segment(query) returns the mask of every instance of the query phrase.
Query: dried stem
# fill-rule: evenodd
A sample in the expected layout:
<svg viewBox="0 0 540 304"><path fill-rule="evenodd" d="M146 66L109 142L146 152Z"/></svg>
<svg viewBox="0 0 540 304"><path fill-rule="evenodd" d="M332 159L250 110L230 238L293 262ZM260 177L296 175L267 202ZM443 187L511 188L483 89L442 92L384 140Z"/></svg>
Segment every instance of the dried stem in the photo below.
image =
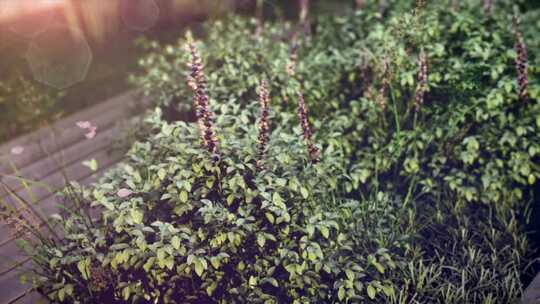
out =
<svg viewBox="0 0 540 304"><path fill-rule="evenodd" d="M50 224L48 220L39 213L30 203L20 196L10 187L4 182L0 182L7 193L13 198L23 207L24 212L28 214L30 221L26 227L30 227L32 232L35 232L36 236L40 237L42 236L39 229L34 229L35 227L39 227L40 224L35 223L44 223L54 239L59 240L61 239Z"/></svg>

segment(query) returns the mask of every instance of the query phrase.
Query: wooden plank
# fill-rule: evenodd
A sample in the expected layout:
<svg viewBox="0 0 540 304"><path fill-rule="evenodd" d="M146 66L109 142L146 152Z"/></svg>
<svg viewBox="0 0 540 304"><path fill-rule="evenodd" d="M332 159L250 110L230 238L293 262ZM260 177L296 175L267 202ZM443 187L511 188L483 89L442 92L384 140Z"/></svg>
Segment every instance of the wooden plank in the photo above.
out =
<svg viewBox="0 0 540 304"><path fill-rule="evenodd" d="M535 304L540 302L540 274L539 272L536 276L526 289L524 290L521 301L521 304Z"/></svg>
<svg viewBox="0 0 540 304"><path fill-rule="evenodd" d="M91 169L82 164L82 160L73 163L61 171L58 171L48 176L38 184L34 185L29 189L21 189L16 192L17 196L25 201L34 203L35 204L46 197L51 195L64 187L66 180L78 180L83 176L91 175ZM106 150L101 150L87 157L95 159L98 163L106 163L110 162L109 158L112 153ZM13 196L7 195L4 199L6 202L17 208L20 207L18 199Z"/></svg>
<svg viewBox="0 0 540 304"><path fill-rule="evenodd" d="M120 151L118 150L111 154L106 151L101 151L93 156L102 167L107 167L119 161L124 155L124 151ZM88 168L84 166L79 162L66 169L66 172L70 178L68 179L76 181L81 180L92 174L92 171ZM56 200L45 200L46 198L53 197L53 192L48 191L47 195L42 196L40 203L36 205L38 210L43 214L48 216L59 211L58 207L55 203ZM0 227L0 252L3 245L8 242L15 238L10 234L10 229L6 223L3 223ZM47 181L55 185L57 190L61 189L64 184L64 180L62 174L57 173L55 176L55 181ZM24 199L28 198L25 193L21 193L21 196L26 196Z"/></svg>
<svg viewBox="0 0 540 304"><path fill-rule="evenodd" d="M92 153L110 146L114 141L116 137L120 133L118 127L112 127L110 129L98 132L94 139L84 140L76 144L61 150L26 167L19 171L17 176L14 175L4 176L3 180L13 191L18 191L24 187L23 183L19 177L32 181L39 181L51 174L77 161L87 159ZM6 196L7 192L4 188L0 188L0 198Z"/></svg>
<svg viewBox="0 0 540 304"><path fill-rule="evenodd" d="M58 204L55 204L48 201L45 201L40 207L41 211L45 214L49 216L55 213L59 213L62 209L58 208ZM105 161L102 162L102 166L109 166L117 163L122 160L123 156L124 158L124 153L117 152Z"/></svg>
<svg viewBox="0 0 540 304"><path fill-rule="evenodd" d="M87 120L90 118L98 117L107 111L119 107L126 107L126 102L130 103L134 102L130 99L138 99L140 95L134 90L120 94L96 105L80 112L77 112L54 123L53 126L58 129L63 129L72 127L77 121L82 121ZM4 150L13 146L28 144L40 139L48 134L50 132L45 129L40 129L30 133L19 137L0 145L0 150Z"/></svg>
<svg viewBox="0 0 540 304"><path fill-rule="evenodd" d="M64 147L68 146L85 139L84 135L86 131L79 128L75 125L77 121L81 121L88 120L98 127L98 131L108 129L109 126L124 118L133 116L136 109L144 108L150 104L150 98L139 98L137 91L132 91L116 97L106 102L97 105L81 112L76 113L55 123L51 128L43 128L30 134L18 138L0 146L0 153L3 157L0 163L0 172L4 174L9 174L13 173L11 162L20 169L25 167L33 162L45 157L47 153L53 153ZM20 146L25 148L24 152L19 155L14 155L10 154L11 147Z"/></svg>
<svg viewBox="0 0 540 304"><path fill-rule="evenodd" d="M45 297L36 291L31 290L28 294L22 295L22 297L18 299L14 299L10 301L7 302L7 304L45 304L49 303L49 300Z"/></svg>
<svg viewBox="0 0 540 304"><path fill-rule="evenodd" d="M22 273L21 269L25 269L28 271L32 266L30 261L21 266L18 271L12 271L5 275L0 278L0 303L8 303L13 302L23 297L32 287L32 283L30 282L23 284L20 281L20 276Z"/></svg>
<svg viewBox="0 0 540 304"><path fill-rule="evenodd" d="M24 254L26 253L21 252L17 246L15 240L6 243L7 244L1 248L0 255L1 260L0 263L0 277L1 277L12 271L14 271L20 267L30 259Z"/></svg>
<svg viewBox="0 0 540 304"><path fill-rule="evenodd" d="M15 243L15 237L7 242L4 242L3 246L0 246L0 258L2 258L0 261L0 276L1 276L17 267L18 265L23 263L27 261L28 259L24 253L20 252ZM89 185L95 182L99 178L106 172L117 164L115 161L108 166L104 166L97 172L79 181L80 185ZM40 203L44 205L49 206L55 206L58 202L55 196L50 196ZM48 215L53 214L52 209L51 212L47 213Z"/></svg>
<svg viewBox="0 0 540 304"><path fill-rule="evenodd" d="M18 278L13 276L13 274L19 274L22 270L31 268L31 263L29 259L19 252L13 240L7 246L3 247L0 256L13 255L21 256L21 258L18 262L18 267L9 269L9 271L0 271L0 303L37 303L36 300L43 300L47 303L46 299L36 292L29 290L27 284L21 284ZM109 166L101 168L98 172L86 177L78 182L82 185L89 185L94 182L117 163L114 163ZM10 298L3 296L3 285L9 286L11 290L17 292L10 292L13 296ZM54 196L46 199L52 203L55 201ZM4 250L9 248L9 252Z"/></svg>
<svg viewBox="0 0 540 304"><path fill-rule="evenodd" d="M7 232L1 245L0 246L0 276L16 269L23 263L28 260L24 253L20 252L15 241L17 237L11 234L8 227L4 225L4 228ZM40 203L47 207L42 211L48 216L54 213L60 213L61 211L58 205L59 203L55 196L50 196ZM109 165L96 173L86 177L79 182L83 185L88 185L92 183L114 165L116 164L116 160ZM42 223L40 227L44 228L44 223Z"/></svg>

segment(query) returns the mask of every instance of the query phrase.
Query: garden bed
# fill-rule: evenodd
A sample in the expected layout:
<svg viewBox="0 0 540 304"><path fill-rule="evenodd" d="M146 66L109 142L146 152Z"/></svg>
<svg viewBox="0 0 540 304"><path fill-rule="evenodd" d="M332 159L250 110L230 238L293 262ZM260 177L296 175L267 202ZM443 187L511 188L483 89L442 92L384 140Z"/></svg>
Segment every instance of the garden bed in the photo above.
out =
<svg viewBox="0 0 540 304"><path fill-rule="evenodd" d="M78 207L74 212L53 217L58 232L18 244L34 263L35 288L55 302L72 303L502 303L518 302L538 266L538 247L530 233L539 230L534 221L540 175L540 142L539 11L525 1L490 1L439 3L416 1L357 2L339 15L311 15L308 0L299 1L299 22L263 20L234 16L206 23L204 29L187 33L174 44L145 43L148 53L139 61L143 71L132 79L145 94L156 97L159 106L147 116L122 165L110 171L93 187L65 189L66 200ZM33 232L31 225L23 226L23 231ZM5 214L16 219L17 212Z"/></svg>

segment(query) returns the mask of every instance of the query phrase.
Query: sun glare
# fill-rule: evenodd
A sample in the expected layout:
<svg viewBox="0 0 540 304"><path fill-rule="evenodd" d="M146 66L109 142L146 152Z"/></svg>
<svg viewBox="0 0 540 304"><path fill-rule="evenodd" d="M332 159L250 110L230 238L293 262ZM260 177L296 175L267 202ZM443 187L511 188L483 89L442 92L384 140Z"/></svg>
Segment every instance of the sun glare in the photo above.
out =
<svg viewBox="0 0 540 304"><path fill-rule="evenodd" d="M18 17L22 15L26 15L38 13L43 12L41 11L52 9L50 8L60 7L65 4L66 0L0 0L0 22L7 21Z"/></svg>

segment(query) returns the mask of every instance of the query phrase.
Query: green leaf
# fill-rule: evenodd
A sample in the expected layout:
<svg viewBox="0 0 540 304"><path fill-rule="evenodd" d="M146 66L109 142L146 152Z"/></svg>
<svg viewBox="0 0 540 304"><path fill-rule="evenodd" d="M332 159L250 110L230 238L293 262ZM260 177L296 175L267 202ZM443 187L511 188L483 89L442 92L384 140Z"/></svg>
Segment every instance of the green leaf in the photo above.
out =
<svg viewBox="0 0 540 304"><path fill-rule="evenodd" d="M83 279L88 280L90 276L89 263L90 263L89 259L82 259L84 260L80 260L77 264L77 268L81 274L83 278Z"/></svg>
<svg viewBox="0 0 540 304"><path fill-rule="evenodd" d="M166 253L164 249L163 248L159 248L157 251L157 259L158 265L162 268L164 267L165 263L165 257Z"/></svg>
<svg viewBox="0 0 540 304"><path fill-rule="evenodd" d="M390 285L386 286L384 285L381 287L384 293L387 297L391 297L395 295L394 289L393 286Z"/></svg>
<svg viewBox="0 0 540 304"><path fill-rule="evenodd" d="M178 250L180 247L180 238L176 235L172 237L171 241L171 245L172 245L174 249Z"/></svg>
<svg viewBox="0 0 540 304"><path fill-rule="evenodd" d="M182 203L186 203L188 200L188 195L187 191L183 190L180 193L179 198Z"/></svg>
<svg viewBox="0 0 540 304"><path fill-rule="evenodd" d="M257 285L257 279L255 277L251 276L250 276L249 280L249 284L252 288L253 287Z"/></svg>
<svg viewBox="0 0 540 304"><path fill-rule="evenodd" d="M269 222L273 224L275 221L275 219L272 213L268 212L266 212L265 215Z"/></svg>
<svg viewBox="0 0 540 304"><path fill-rule="evenodd" d="M206 261L202 258L197 258L194 262L195 270L196 274L200 277L201 277L207 267Z"/></svg>
<svg viewBox="0 0 540 304"><path fill-rule="evenodd" d="M65 288L61 288L58 292L58 297L61 302L63 302L65 299Z"/></svg>
<svg viewBox="0 0 540 304"><path fill-rule="evenodd" d="M329 228L325 226L320 226L318 227L320 231L324 238L328 239L329 237Z"/></svg>
<svg viewBox="0 0 540 304"><path fill-rule="evenodd" d="M306 231L307 231L309 237L312 237L315 231L315 226L314 226L310 224L309 223L306 227Z"/></svg>
<svg viewBox="0 0 540 304"><path fill-rule="evenodd" d="M338 298L341 302L342 301L345 299L346 294L344 286L341 286L338 290Z"/></svg>
<svg viewBox="0 0 540 304"><path fill-rule="evenodd" d="M352 270L348 269L346 269L345 272L348 279L352 281L353 279L354 281L355 276L354 272Z"/></svg>
<svg viewBox="0 0 540 304"><path fill-rule="evenodd" d="M97 160L93 159L89 159L91 160L86 160L82 162L82 166L83 165L87 167L92 171L94 172L97 171L98 167L98 163Z"/></svg>
<svg viewBox="0 0 540 304"><path fill-rule="evenodd" d="M211 283L206 289L207 294L210 296L212 296L213 293L217 286L217 284L215 281Z"/></svg>
<svg viewBox="0 0 540 304"><path fill-rule="evenodd" d="M122 291L123 298L126 302L129 298L130 294L130 286L125 286L127 287L124 287Z"/></svg>
<svg viewBox="0 0 540 304"><path fill-rule="evenodd" d="M274 192L272 199L272 202L279 207L284 208L285 208L284 202L279 193L278 192Z"/></svg>
<svg viewBox="0 0 540 304"><path fill-rule="evenodd" d="M370 299L374 299L376 295L376 289L370 284L369 286L368 284L367 291L368 296Z"/></svg>
<svg viewBox="0 0 540 304"><path fill-rule="evenodd" d="M307 199L309 195L309 194L308 190L304 187L301 187L300 190L301 194L304 199Z"/></svg>
<svg viewBox="0 0 540 304"><path fill-rule="evenodd" d="M220 262L219 258L215 257L211 257L213 258L210 258L210 262L212 266L216 269L219 269L221 263Z"/></svg>
<svg viewBox="0 0 540 304"><path fill-rule="evenodd" d="M266 240L265 236L263 234L259 233L258 235L257 233L257 242L260 247L264 247Z"/></svg>
<svg viewBox="0 0 540 304"><path fill-rule="evenodd" d="M227 197L227 204L230 206L233 202L235 198L233 194L229 194Z"/></svg>
<svg viewBox="0 0 540 304"><path fill-rule="evenodd" d="M385 269L384 268L381 264L374 260L373 259L372 264L381 274L384 274L385 273Z"/></svg>
<svg viewBox="0 0 540 304"><path fill-rule="evenodd" d="M150 257L147 261L143 266L143 269L148 273L151 268L154 264L155 263L155 259L154 257Z"/></svg>
<svg viewBox="0 0 540 304"><path fill-rule="evenodd" d="M163 263L165 267L166 267L170 270L172 270L174 266L174 258L171 256L164 260L164 263Z"/></svg>
<svg viewBox="0 0 540 304"><path fill-rule="evenodd" d="M130 215L133 220L134 223L137 224L142 224L143 222L143 213L137 209L131 209L130 211Z"/></svg>
<svg viewBox="0 0 540 304"><path fill-rule="evenodd" d="M160 180L163 181L165 178L167 174L166 170L164 168L160 168L157 173Z"/></svg>

